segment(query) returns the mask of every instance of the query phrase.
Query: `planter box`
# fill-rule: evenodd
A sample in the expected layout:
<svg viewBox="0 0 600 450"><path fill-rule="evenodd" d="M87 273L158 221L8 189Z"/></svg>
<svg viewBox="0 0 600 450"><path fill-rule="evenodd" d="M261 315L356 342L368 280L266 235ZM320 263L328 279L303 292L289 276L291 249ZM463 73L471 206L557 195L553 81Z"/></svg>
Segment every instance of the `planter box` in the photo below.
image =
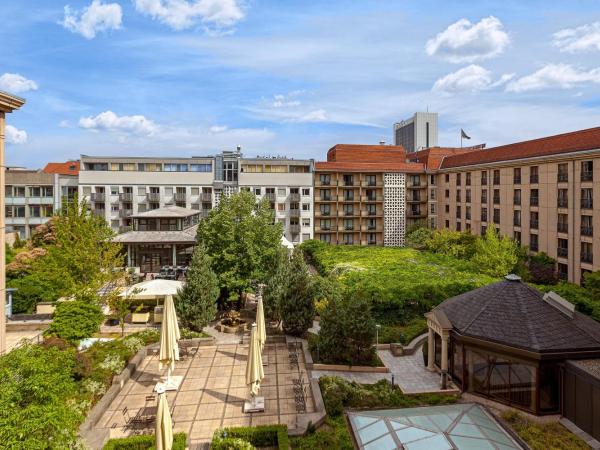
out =
<svg viewBox="0 0 600 450"><path fill-rule="evenodd" d="M219 331L223 332L224 333L233 334L237 333L241 331L246 331L247 329L247 323L242 323L242 324L231 326L220 324L218 326Z"/></svg>
<svg viewBox="0 0 600 450"><path fill-rule="evenodd" d="M150 313L148 312L141 313L133 313L131 317L131 322L134 323L148 323L150 318Z"/></svg>
<svg viewBox="0 0 600 450"><path fill-rule="evenodd" d="M313 363L313 370L334 371L347 371L351 372L374 373L389 373L389 368L384 366L377 367L365 366L355 366L341 365L323 364Z"/></svg>
<svg viewBox="0 0 600 450"><path fill-rule="evenodd" d="M36 305L36 314L52 314L55 312L55 308L56 308L54 303L45 302L41 302Z"/></svg>

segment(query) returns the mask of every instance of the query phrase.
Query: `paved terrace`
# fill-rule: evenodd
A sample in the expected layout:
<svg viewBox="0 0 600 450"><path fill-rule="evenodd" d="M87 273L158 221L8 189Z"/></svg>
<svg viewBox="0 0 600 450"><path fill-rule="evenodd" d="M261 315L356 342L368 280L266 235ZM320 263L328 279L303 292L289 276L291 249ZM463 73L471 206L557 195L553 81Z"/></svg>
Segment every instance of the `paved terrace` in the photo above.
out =
<svg viewBox="0 0 600 450"><path fill-rule="evenodd" d="M266 344L262 358L269 363L265 368L265 378L262 384L261 395L265 397L265 409L263 413L246 414L241 410L249 392L245 384L245 372L248 348L247 344L225 344L200 348L196 354L177 363L174 375L180 375L184 378L179 391L167 393L176 432L182 431L188 433L191 450L207 448L216 429L229 426L249 426L284 423L293 430L301 414L297 414L292 380L299 377L300 372L306 374L305 363L300 355L298 367L290 367L287 345L283 344ZM145 357L134 377L128 381L97 424L96 430L109 429L110 437L130 436L134 432L126 427L123 408L128 407L129 414L133 416L142 408L157 404L146 402L146 396L153 395L153 390L161 375L165 375L166 371L159 372L157 355ZM313 396L309 386L305 413L314 413Z"/></svg>

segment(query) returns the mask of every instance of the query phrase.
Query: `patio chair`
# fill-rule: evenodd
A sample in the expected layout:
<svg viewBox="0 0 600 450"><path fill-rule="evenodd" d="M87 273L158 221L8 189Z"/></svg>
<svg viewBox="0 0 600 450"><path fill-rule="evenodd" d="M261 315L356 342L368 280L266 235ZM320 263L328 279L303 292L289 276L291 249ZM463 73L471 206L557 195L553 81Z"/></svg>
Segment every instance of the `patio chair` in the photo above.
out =
<svg viewBox="0 0 600 450"><path fill-rule="evenodd" d="M142 419L138 415L132 416L129 412L128 407L124 407L122 411L125 423L125 428L127 429L138 430L143 427L144 423Z"/></svg>

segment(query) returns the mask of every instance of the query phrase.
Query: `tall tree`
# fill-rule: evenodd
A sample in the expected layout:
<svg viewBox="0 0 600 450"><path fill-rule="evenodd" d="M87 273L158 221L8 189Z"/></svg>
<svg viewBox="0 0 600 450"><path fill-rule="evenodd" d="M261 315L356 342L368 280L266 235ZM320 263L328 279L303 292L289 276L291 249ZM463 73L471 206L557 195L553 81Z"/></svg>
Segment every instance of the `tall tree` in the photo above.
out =
<svg viewBox="0 0 600 450"><path fill-rule="evenodd" d="M500 236L493 225L488 227L484 238L480 238L476 241L475 252L471 259L476 265L481 272L493 276L504 276L511 272L517 264L518 260L518 246L515 241L507 236Z"/></svg>
<svg viewBox="0 0 600 450"><path fill-rule="evenodd" d="M273 262L271 274L268 278L264 291L263 296L265 312L265 316L280 323L281 320L281 304L286 293L286 289L288 281L289 269L289 254L287 249L281 246L280 251L277 253Z"/></svg>
<svg viewBox="0 0 600 450"><path fill-rule="evenodd" d="M303 336L312 325L315 313L314 306L314 292L312 279L307 264L305 263L302 250L296 249L293 254L290 264L286 289L280 305L281 315L283 322L283 329L285 333L296 336Z"/></svg>
<svg viewBox="0 0 600 450"><path fill-rule="evenodd" d="M219 204L199 226L197 236L197 242L204 245L212 263L212 267L218 278L222 297L231 300L238 300L241 293L250 289L253 283L267 281L270 265L279 249L283 230L281 224L275 222L274 213L270 208L269 202L265 199L257 203L255 195L246 190L232 195L221 197Z"/></svg>
<svg viewBox="0 0 600 450"><path fill-rule="evenodd" d="M178 293L175 300L175 307L179 318L184 326L193 330L200 332L215 317L217 310L217 301L219 294L218 280L217 277L211 268L211 261L206 251L205 246L201 244L195 247L189 268L186 275L186 284Z"/></svg>

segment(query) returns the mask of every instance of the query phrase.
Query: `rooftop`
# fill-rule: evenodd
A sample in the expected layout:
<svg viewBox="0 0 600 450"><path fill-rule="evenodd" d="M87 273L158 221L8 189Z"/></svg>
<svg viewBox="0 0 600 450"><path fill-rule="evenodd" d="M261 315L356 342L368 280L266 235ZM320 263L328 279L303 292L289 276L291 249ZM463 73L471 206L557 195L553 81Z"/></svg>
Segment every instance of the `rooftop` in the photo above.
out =
<svg viewBox="0 0 600 450"><path fill-rule="evenodd" d="M131 215L130 218L183 218L188 217L199 214L201 211L189 209L177 206L166 206L164 207L155 209Z"/></svg>
<svg viewBox="0 0 600 450"><path fill-rule="evenodd" d="M51 162L47 163L42 172L52 174L68 175L72 175L77 176L79 172L80 162L78 161L68 161L63 163Z"/></svg>
<svg viewBox="0 0 600 450"><path fill-rule="evenodd" d="M406 152L402 146L380 145L369 145L337 144L327 152L327 162L319 162L315 163L315 171L322 171L374 172L405 172L414 173L423 172L425 166L420 163L406 162Z"/></svg>
<svg viewBox="0 0 600 450"><path fill-rule="evenodd" d="M178 231L131 231L120 234L113 238L113 242L117 242L125 244L146 243L195 243L197 230L198 226L197 225Z"/></svg>
<svg viewBox="0 0 600 450"><path fill-rule="evenodd" d="M600 149L600 127L596 127L557 135L530 140L447 157L443 161L441 168L444 169L481 164L555 155L580 151Z"/></svg>
<svg viewBox="0 0 600 450"><path fill-rule="evenodd" d="M524 283L517 279L506 279L468 292L446 300L432 311L436 318L445 317L451 325L453 330L459 334L534 352L600 351L600 324L580 313L565 308L562 303L550 300L546 301L544 294Z"/></svg>

